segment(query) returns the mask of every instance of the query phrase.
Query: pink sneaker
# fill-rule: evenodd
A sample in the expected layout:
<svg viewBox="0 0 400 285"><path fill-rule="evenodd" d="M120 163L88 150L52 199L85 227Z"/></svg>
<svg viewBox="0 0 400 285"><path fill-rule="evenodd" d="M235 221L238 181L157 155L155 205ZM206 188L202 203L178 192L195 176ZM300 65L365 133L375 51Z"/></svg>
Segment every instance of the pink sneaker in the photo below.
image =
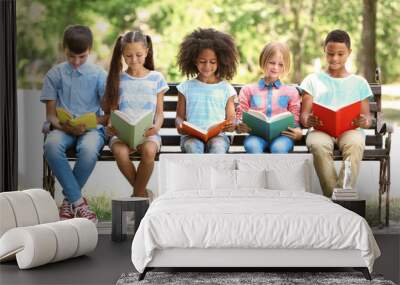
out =
<svg viewBox="0 0 400 285"><path fill-rule="evenodd" d="M59 212L59 216L61 220L65 220L74 218L75 216L74 211L73 213L72 205L68 200L64 199L60 207Z"/></svg>
<svg viewBox="0 0 400 285"><path fill-rule="evenodd" d="M85 218L91 221L96 224L97 224L98 220L97 219L96 213L90 209L86 199L84 198L83 197L84 202L74 208L75 212L75 217L78 218Z"/></svg>

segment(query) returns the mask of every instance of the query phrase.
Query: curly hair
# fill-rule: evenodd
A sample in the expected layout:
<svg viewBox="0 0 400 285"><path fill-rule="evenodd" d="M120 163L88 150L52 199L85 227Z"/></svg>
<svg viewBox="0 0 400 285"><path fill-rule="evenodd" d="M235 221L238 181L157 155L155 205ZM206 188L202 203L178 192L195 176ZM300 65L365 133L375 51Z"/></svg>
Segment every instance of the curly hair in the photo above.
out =
<svg viewBox="0 0 400 285"><path fill-rule="evenodd" d="M199 28L190 34L186 36L180 46L177 58L177 62L180 69L187 77L193 77L197 76L199 72L196 66L196 61L202 50L207 49L213 50L217 57L218 67L215 74L221 79L225 79L230 80L235 75L239 59L238 53L233 37L227 34L213 29L203 29Z"/></svg>

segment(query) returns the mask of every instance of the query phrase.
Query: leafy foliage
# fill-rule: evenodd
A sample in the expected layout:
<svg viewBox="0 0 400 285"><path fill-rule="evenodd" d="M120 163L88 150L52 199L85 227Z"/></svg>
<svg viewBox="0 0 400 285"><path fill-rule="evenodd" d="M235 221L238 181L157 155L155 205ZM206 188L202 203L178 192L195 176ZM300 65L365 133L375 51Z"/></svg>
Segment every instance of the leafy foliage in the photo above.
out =
<svg viewBox="0 0 400 285"><path fill-rule="evenodd" d="M184 80L176 65L176 55L178 47L184 36L199 27L212 27L232 34L237 43L241 58L241 63L234 82L245 83L256 80L262 74L258 64L259 52L268 41L286 41L291 49L293 68L288 81L298 82L308 73L313 71L315 62L323 62L323 54L322 43L328 31L338 28L347 30L351 36L353 44L353 54L352 59L353 71L357 71L356 55L360 48L362 23L362 1L356 0L344 1L314 0L272 0L266 1L244 0L215 0L211 1L197 0L166 0L162 1L148 0L17 0L17 63L19 86L26 88L39 88L44 75L51 66L62 60L63 55L60 46L63 31L67 25L79 23L89 25L95 34L95 43L92 55L94 61L102 65L107 69L115 39L120 34L132 28L140 28L151 35L154 43L156 68L163 72L169 82ZM382 70L384 82L398 81L400 77L400 5L398 1L378 0L377 19L377 61Z"/></svg>

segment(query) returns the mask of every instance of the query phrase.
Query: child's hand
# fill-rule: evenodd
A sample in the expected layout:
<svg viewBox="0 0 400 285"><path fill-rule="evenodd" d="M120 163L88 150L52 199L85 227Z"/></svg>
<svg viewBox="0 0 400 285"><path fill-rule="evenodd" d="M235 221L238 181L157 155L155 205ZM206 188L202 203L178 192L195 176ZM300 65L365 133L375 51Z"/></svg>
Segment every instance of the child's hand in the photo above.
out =
<svg viewBox="0 0 400 285"><path fill-rule="evenodd" d="M323 126L322 121L320 121L318 117L312 114L309 114L306 120L306 124L308 125L304 126L308 128L310 127L314 127Z"/></svg>
<svg viewBox="0 0 400 285"><path fill-rule="evenodd" d="M177 118L175 123L176 125L177 130L179 134L183 135L186 133L183 130L182 126L183 120L182 120L178 118Z"/></svg>
<svg viewBox="0 0 400 285"><path fill-rule="evenodd" d="M302 131L300 128L294 128L288 127L288 129L287 131L283 131L281 134L290 138L294 140L300 140L302 137L303 136Z"/></svg>
<svg viewBox="0 0 400 285"><path fill-rule="evenodd" d="M145 138L146 137L150 137L148 136L156 135L158 133L158 129L154 126L150 128L144 133Z"/></svg>
<svg viewBox="0 0 400 285"><path fill-rule="evenodd" d="M70 122L70 121L65 122L67 123L61 124L62 128L63 131L67 133L75 136L79 136L86 132L86 127L84 124L80 124L76 126L72 126Z"/></svg>
<svg viewBox="0 0 400 285"><path fill-rule="evenodd" d="M176 126L177 130L179 134L184 135L185 134L182 128L182 123L177 125Z"/></svg>
<svg viewBox="0 0 400 285"><path fill-rule="evenodd" d="M239 133L249 133L251 130L252 129L248 127L248 125L242 122L236 125L236 132Z"/></svg>
<svg viewBox="0 0 400 285"><path fill-rule="evenodd" d="M227 132L233 132L236 128L236 126L234 122L230 120L226 122L223 129L222 130L222 131Z"/></svg>
<svg viewBox="0 0 400 285"><path fill-rule="evenodd" d="M116 129L110 125L107 125L105 129L106 133L106 135L110 137L114 136L118 136L118 133Z"/></svg>
<svg viewBox="0 0 400 285"><path fill-rule="evenodd" d="M84 124L80 124L72 128L75 130L73 131L75 136L79 136L85 133L87 129L86 130L86 125Z"/></svg>
<svg viewBox="0 0 400 285"><path fill-rule="evenodd" d="M355 126L363 128L369 128L370 124L368 118L364 114L360 114L357 118L352 121L352 124Z"/></svg>

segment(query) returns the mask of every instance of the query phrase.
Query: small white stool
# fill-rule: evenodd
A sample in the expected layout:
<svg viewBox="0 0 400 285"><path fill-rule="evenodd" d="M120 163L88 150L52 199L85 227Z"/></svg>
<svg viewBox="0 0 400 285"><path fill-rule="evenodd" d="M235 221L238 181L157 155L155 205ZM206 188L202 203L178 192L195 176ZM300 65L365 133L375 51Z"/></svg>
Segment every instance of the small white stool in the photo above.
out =
<svg viewBox="0 0 400 285"><path fill-rule="evenodd" d="M134 211L135 223L134 232L136 233L140 223L146 212L149 206L149 198L135 197L125 197L121 198L112 198L112 241L121 241L125 240L127 236L126 231L127 227L124 212L129 211Z"/></svg>

